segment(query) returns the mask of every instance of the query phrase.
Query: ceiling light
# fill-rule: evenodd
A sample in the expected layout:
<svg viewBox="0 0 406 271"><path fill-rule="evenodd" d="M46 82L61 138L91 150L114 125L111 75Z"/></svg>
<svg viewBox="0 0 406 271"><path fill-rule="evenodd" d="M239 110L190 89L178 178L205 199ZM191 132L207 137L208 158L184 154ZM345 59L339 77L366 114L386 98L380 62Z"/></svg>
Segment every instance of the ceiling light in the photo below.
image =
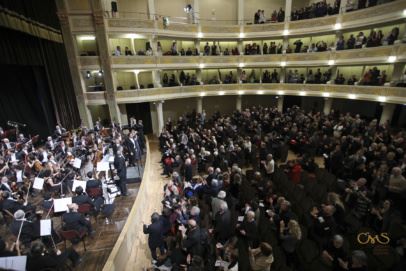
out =
<svg viewBox="0 0 406 271"><path fill-rule="evenodd" d="M125 37L128 38L134 38L132 39L139 38L143 38L144 36L137 34L126 34Z"/></svg>
<svg viewBox="0 0 406 271"><path fill-rule="evenodd" d="M283 32L283 36L284 34L285 36L289 34L289 30L287 29L286 28Z"/></svg>
<svg viewBox="0 0 406 271"><path fill-rule="evenodd" d="M264 91L260 90L256 92L256 93L260 95L264 94Z"/></svg>
<svg viewBox="0 0 406 271"><path fill-rule="evenodd" d="M342 27L341 23L337 23L334 25L334 29L337 30L341 29Z"/></svg>
<svg viewBox="0 0 406 271"><path fill-rule="evenodd" d="M200 70L201 68L202 70L205 66L205 64L201 63L199 65Z"/></svg>
<svg viewBox="0 0 406 271"><path fill-rule="evenodd" d="M200 95L202 97L206 95L206 93L205 92L201 92Z"/></svg>
<svg viewBox="0 0 406 271"><path fill-rule="evenodd" d="M246 37L245 36L245 34L241 32L240 34L239 32L239 37L242 38Z"/></svg>
<svg viewBox="0 0 406 271"><path fill-rule="evenodd" d="M88 35L86 36L79 36L78 39L83 41L84 40L95 40L95 36Z"/></svg>
<svg viewBox="0 0 406 271"><path fill-rule="evenodd" d="M241 68L245 66L245 64L243 63L239 63L239 67Z"/></svg>
<svg viewBox="0 0 406 271"><path fill-rule="evenodd" d="M239 91L238 92L239 95L243 95L244 93L245 92L241 90Z"/></svg>
<svg viewBox="0 0 406 271"><path fill-rule="evenodd" d="M386 102L387 98L386 100L386 97L382 96L378 96L378 98L377 98L379 102Z"/></svg>
<svg viewBox="0 0 406 271"><path fill-rule="evenodd" d="M348 94L348 98L352 99L356 99L357 96L354 94Z"/></svg>
<svg viewBox="0 0 406 271"><path fill-rule="evenodd" d="M199 37L197 38L202 38L203 37L203 33L202 32L198 32L197 36Z"/></svg>
<svg viewBox="0 0 406 271"><path fill-rule="evenodd" d="M224 95L225 93L225 91L220 91L219 90L218 95Z"/></svg>
<svg viewBox="0 0 406 271"><path fill-rule="evenodd" d="M103 76L103 71L101 70L98 71L98 76L101 77Z"/></svg>
<svg viewBox="0 0 406 271"><path fill-rule="evenodd" d="M389 56L388 58L388 62L392 63L396 61L397 57L395 56Z"/></svg>
<svg viewBox="0 0 406 271"><path fill-rule="evenodd" d="M326 92L323 92L322 95L324 97L330 97L330 94Z"/></svg>
<svg viewBox="0 0 406 271"><path fill-rule="evenodd" d="M278 91L278 93L277 91L278 95L284 95L285 92L283 91Z"/></svg>
<svg viewBox="0 0 406 271"><path fill-rule="evenodd" d="M335 61L333 60L329 60L328 62L328 66L329 64L330 66L335 64Z"/></svg>
<svg viewBox="0 0 406 271"><path fill-rule="evenodd" d="M403 16L406 16L406 9L404 9L403 12Z"/></svg>
<svg viewBox="0 0 406 271"><path fill-rule="evenodd" d="M304 91L300 91L299 94L301 96L305 96L306 94L306 92Z"/></svg>
<svg viewBox="0 0 406 271"><path fill-rule="evenodd" d="M91 75L91 73L92 72L88 71L86 73L86 79L90 79Z"/></svg>
<svg viewBox="0 0 406 271"><path fill-rule="evenodd" d="M285 67L286 65L286 61L282 61L280 64L280 66Z"/></svg>

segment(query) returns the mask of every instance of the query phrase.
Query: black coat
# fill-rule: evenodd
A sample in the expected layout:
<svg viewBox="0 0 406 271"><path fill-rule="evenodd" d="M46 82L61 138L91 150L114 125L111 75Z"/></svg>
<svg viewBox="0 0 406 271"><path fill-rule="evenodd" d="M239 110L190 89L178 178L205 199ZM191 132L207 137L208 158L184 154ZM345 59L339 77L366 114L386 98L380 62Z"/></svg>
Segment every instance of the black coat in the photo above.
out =
<svg viewBox="0 0 406 271"><path fill-rule="evenodd" d="M76 212L70 212L72 213L67 213L63 214L62 218L65 224L64 226L64 230L75 230L79 232L82 232L91 228L90 222L84 218L85 217L81 214Z"/></svg>
<svg viewBox="0 0 406 271"><path fill-rule="evenodd" d="M34 229L34 225L33 223L28 221L24 221L23 224L21 231L20 239L22 243L28 243L35 239L37 236ZM19 233L22 221L14 219L12 223L10 225L10 231L11 231L13 235L17 237Z"/></svg>
<svg viewBox="0 0 406 271"><path fill-rule="evenodd" d="M117 172L118 175L120 179L126 179L127 174L126 169L125 158L122 156L115 156L114 161L114 167L116 168Z"/></svg>
<svg viewBox="0 0 406 271"><path fill-rule="evenodd" d="M230 211L228 210L223 213L218 212L215 216L214 227L214 234L217 241L223 242L227 240L228 240L232 233L231 228L232 228L231 215Z"/></svg>
<svg viewBox="0 0 406 271"><path fill-rule="evenodd" d="M204 250L201 244L201 241L200 230L197 226L196 228L192 229L187 232L187 236L186 239L183 239L182 244L182 248L186 249L188 253L189 253L193 256L196 255L203 256L203 254Z"/></svg>
<svg viewBox="0 0 406 271"><path fill-rule="evenodd" d="M93 201L91 199L88 195L84 194L80 195L79 195L72 198L72 203L75 203L79 205L86 204L90 204L92 206L94 205Z"/></svg>
<svg viewBox="0 0 406 271"><path fill-rule="evenodd" d="M148 239L148 244L150 248L156 248L162 246L164 243L164 229L161 221L159 220L155 222L154 222L148 226L146 225L143 226L143 230L144 234L149 234Z"/></svg>

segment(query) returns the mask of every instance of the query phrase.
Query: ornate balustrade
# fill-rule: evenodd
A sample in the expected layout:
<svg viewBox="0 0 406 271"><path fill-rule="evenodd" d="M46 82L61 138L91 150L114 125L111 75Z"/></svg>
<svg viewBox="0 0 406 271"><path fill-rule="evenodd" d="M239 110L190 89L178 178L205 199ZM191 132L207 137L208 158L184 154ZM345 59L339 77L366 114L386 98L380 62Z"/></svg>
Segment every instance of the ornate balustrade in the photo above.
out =
<svg viewBox="0 0 406 271"><path fill-rule="evenodd" d="M208 85L186 86L132 90L115 91L115 97L118 103L134 103L183 98L205 96L230 95L285 95L325 97L376 101L392 103L406 103L406 89L404 88L377 86L354 86L326 84L261 84L226 84ZM87 92L87 97L88 103L93 105L106 103L106 96L105 92Z"/></svg>

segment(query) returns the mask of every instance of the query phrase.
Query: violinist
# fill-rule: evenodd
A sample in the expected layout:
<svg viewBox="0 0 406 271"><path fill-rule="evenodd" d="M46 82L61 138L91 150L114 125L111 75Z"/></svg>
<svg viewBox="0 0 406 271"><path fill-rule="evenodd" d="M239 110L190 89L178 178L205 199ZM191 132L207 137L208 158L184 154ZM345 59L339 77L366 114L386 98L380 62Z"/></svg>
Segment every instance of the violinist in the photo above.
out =
<svg viewBox="0 0 406 271"><path fill-rule="evenodd" d="M8 179L6 176L3 176L1 179L1 181L0 190L5 191L11 193L13 192L10 185L8 183L9 180Z"/></svg>

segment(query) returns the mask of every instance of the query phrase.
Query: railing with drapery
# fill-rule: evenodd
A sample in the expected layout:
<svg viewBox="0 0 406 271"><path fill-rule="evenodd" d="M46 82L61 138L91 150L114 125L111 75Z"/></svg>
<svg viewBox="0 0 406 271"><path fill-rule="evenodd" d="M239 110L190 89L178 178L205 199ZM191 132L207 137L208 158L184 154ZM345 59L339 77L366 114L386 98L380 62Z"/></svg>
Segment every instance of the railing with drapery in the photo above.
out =
<svg viewBox="0 0 406 271"><path fill-rule="evenodd" d="M44 39L60 43L63 43L61 32L58 30L35 21L26 17L22 15L7 9L0 6L0 26L23 32L28 34L34 36Z"/></svg>

